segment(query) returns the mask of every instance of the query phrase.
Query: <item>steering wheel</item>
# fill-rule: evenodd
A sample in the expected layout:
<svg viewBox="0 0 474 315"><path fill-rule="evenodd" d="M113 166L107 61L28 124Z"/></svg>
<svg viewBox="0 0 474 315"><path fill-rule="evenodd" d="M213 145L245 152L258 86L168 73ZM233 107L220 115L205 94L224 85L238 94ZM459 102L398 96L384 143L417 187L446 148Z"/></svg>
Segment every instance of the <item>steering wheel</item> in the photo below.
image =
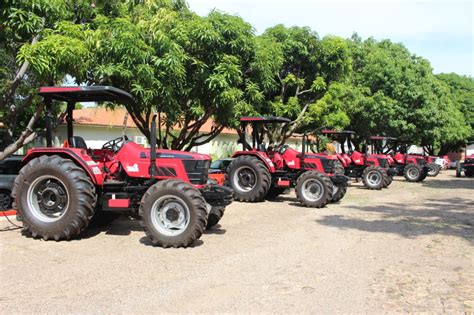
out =
<svg viewBox="0 0 474 315"><path fill-rule="evenodd" d="M289 145L285 144L283 145L278 148L278 153L283 154L284 154L284 153L289 147Z"/></svg>
<svg viewBox="0 0 474 315"><path fill-rule="evenodd" d="M124 143L124 142L128 140L128 138L125 134L124 136L116 138L105 143L104 144L102 147L102 149L109 150L115 153L117 153L120 149Z"/></svg>

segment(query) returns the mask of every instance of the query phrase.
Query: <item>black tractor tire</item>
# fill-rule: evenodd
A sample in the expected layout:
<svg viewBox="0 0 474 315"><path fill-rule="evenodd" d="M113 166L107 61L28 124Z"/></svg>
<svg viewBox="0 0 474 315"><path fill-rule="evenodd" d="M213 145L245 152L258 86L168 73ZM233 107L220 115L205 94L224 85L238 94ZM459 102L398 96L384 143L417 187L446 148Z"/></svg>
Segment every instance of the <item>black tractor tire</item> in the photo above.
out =
<svg viewBox="0 0 474 315"><path fill-rule="evenodd" d="M333 189L332 196L330 202L333 203L340 201L345 195L347 191L347 187L345 186L339 186L333 185Z"/></svg>
<svg viewBox="0 0 474 315"><path fill-rule="evenodd" d="M460 161L457 161L456 164L456 177L461 177L462 175L462 166Z"/></svg>
<svg viewBox="0 0 474 315"><path fill-rule="evenodd" d="M388 188L391 184L393 181L393 176L388 174L387 173L385 179L384 183L384 187L382 188Z"/></svg>
<svg viewBox="0 0 474 315"><path fill-rule="evenodd" d="M279 187L271 186L267 193L266 197L264 197L268 200L273 200L277 198L277 197L285 192L286 188L287 187Z"/></svg>
<svg viewBox="0 0 474 315"><path fill-rule="evenodd" d="M366 167L362 173L362 180L365 187L371 190L379 190L383 188L384 188L384 184L387 182L387 178L388 176L385 170L384 170L378 166L371 165L373 166L370 166Z"/></svg>
<svg viewBox="0 0 474 315"><path fill-rule="evenodd" d="M161 181L151 186L142 197L139 209L140 223L151 245L156 246L160 246L165 248L172 247L176 248L181 247L188 247L201 237L206 227L208 218L206 206L206 202L199 191L190 184L180 180L174 179ZM169 225L174 224L172 221L183 221L183 217L185 222L182 232L176 229L176 225L170 229ZM167 211L175 211L162 213L163 208Z"/></svg>
<svg viewBox="0 0 474 315"><path fill-rule="evenodd" d="M221 206L213 206L210 211L208 217L206 228L206 229L210 229L216 225L217 225L224 215L225 209L225 207Z"/></svg>
<svg viewBox="0 0 474 315"><path fill-rule="evenodd" d="M264 200L271 186L271 176L269 171L265 164L259 159L253 156L239 156L233 160L229 167L229 180L230 186L234 191L234 199L243 202L259 202ZM243 176L247 176L243 179L250 182L249 185L252 185L249 190L245 190L243 186L241 186L240 180ZM242 176L238 176L240 172Z"/></svg>
<svg viewBox="0 0 474 315"><path fill-rule="evenodd" d="M42 156L33 159L21 169L14 183L12 196L14 197L14 207L23 221L23 233L32 237L47 240L53 239L57 241L76 237L88 226L95 212L97 197L95 187L85 171L69 159L54 155L52 156ZM59 210L59 215L55 214Z"/></svg>
<svg viewBox="0 0 474 315"><path fill-rule="evenodd" d="M441 169L440 166L434 163L430 163L426 165L429 169L427 173L427 176L431 177L435 177L439 174Z"/></svg>
<svg viewBox="0 0 474 315"><path fill-rule="evenodd" d="M408 164L404 167L404 171L403 171L406 181L411 182L420 182L424 175L426 178L426 173L420 165L414 164Z"/></svg>
<svg viewBox="0 0 474 315"><path fill-rule="evenodd" d="M333 193L333 185L329 177L319 172L315 171L307 171L300 176L297 180L297 184L295 190L297 198L301 204L307 207L319 208L323 207L329 203L332 197ZM316 193L312 191L307 192L313 188L320 190L315 198L311 198L307 193L314 194ZM313 185L310 187L305 186L309 184L313 181Z"/></svg>
<svg viewBox="0 0 474 315"><path fill-rule="evenodd" d="M470 167L469 167L465 169L465 176L468 177L473 177L474 175L474 168Z"/></svg>
<svg viewBox="0 0 474 315"><path fill-rule="evenodd" d="M0 189L0 211L3 211L12 209L13 198L11 196L11 192L8 190L4 189Z"/></svg>
<svg viewBox="0 0 474 315"><path fill-rule="evenodd" d="M423 181L424 180L425 180L428 175L428 170L426 170L426 169L422 167L422 172L420 177L418 181L419 182Z"/></svg>

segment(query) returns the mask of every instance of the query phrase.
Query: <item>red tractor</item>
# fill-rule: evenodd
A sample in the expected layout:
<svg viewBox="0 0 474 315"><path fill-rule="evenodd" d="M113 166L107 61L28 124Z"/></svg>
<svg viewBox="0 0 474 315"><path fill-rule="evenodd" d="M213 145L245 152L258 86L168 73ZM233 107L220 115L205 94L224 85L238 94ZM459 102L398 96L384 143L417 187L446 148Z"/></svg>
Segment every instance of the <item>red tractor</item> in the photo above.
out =
<svg viewBox="0 0 474 315"><path fill-rule="evenodd" d="M305 153L306 140L303 136L302 147L302 152L295 150L284 144L276 146L272 145L266 146L264 139L266 132L266 127L270 124L286 124L291 121L285 118L269 116L271 117L245 117L240 119L241 125L239 143L243 144L243 150L235 152L232 157L234 158L228 169L229 175L229 185L233 188L236 200L247 202L257 202L269 198L273 198L283 193L286 189L295 187L297 199L306 207L323 207L331 201L335 202L343 198L346 192L349 178L341 174L336 173L336 167L337 158L320 154ZM247 135L247 127L251 127L251 134ZM247 136L251 137L251 143L247 142Z"/></svg>
<svg viewBox="0 0 474 315"><path fill-rule="evenodd" d="M390 167L394 175L404 176L408 182L419 182L424 180L428 174L429 169L423 156L411 154L408 154L409 144L398 141L397 138L380 136L371 137L372 142L374 143L373 152L385 155L389 158Z"/></svg>
<svg viewBox="0 0 474 315"><path fill-rule="evenodd" d="M463 170L466 177L473 177L474 175L474 154L467 156L464 160L464 162L458 161L456 165L456 177L461 177Z"/></svg>
<svg viewBox="0 0 474 315"><path fill-rule="evenodd" d="M151 244L166 247L187 247L200 237L205 229L217 223L223 214L225 206L232 202L234 196L230 188L208 184L208 170L211 160L208 155L168 150L156 150L156 127L155 116L151 125L151 148L147 149L131 141L125 136L106 142L101 149L89 149L84 139L73 135L73 111L76 102L103 102L130 103L134 101L131 95L117 88L106 86L90 86L86 87L44 87L39 89L39 94L43 97L46 108L46 131L47 147L30 149L23 160L23 166L15 181L13 189L14 206L22 218L24 231L28 235L46 240L53 239L57 241L78 236L89 224L94 215L104 211L137 213L140 217L140 222ZM52 147L51 106L53 100L67 102L67 140L62 148Z"/></svg>
<svg viewBox="0 0 474 315"><path fill-rule="evenodd" d="M378 190L388 187L392 181L392 175L389 169L388 161L386 157L360 152L354 149L351 139L355 135L355 131L342 130L344 131L328 130L322 130L321 133L327 137L337 140L341 145L341 153L336 154L338 158L345 170L345 175L354 178L359 179L361 178L364 185L367 189Z"/></svg>

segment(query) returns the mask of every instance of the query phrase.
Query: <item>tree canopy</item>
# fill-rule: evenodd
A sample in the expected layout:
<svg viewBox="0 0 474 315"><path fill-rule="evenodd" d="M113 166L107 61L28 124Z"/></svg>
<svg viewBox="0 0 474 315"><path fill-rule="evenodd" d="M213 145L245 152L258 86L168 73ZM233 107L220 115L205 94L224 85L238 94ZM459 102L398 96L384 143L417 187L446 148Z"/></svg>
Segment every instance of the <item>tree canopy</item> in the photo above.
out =
<svg viewBox="0 0 474 315"><path fill-rule="evenodd" d="M41 101L36 95L36 89L43 85L61 84L67 81L76 84L112 85L130 91L136 100L135 104L126 107L135 123L146 137L150 137L149 128L151 117L160 112L159 143L161 147L187 150L210 141L226 127L237 127L239 117L246 115L274 115L288 117L293 121L284 128L274 128L269 135L273 140L283 142L295 132L311 132L321 127L346 128L357 131L356 145L370 134L396 136L433 149L451 144L458 145L474 137L474 78L450 74L435 75L428 60L413 54L403 45L386 40L362 39L356 34L347 40L336 36L321 37L309 27L288 27L277 25L268 29L262 35L256 35L252 26L239 17L216 11L202 17L192 12L183 0L109 1L94 2L83 0L6 0L0 11L0 115L2 124L0 149L10 146L0 157L4 157L42 133ZM198 131L210 118L214 122L211 131L205 135ZM58 115L61 111L61 104L55 104L53 111Z"/></svg>

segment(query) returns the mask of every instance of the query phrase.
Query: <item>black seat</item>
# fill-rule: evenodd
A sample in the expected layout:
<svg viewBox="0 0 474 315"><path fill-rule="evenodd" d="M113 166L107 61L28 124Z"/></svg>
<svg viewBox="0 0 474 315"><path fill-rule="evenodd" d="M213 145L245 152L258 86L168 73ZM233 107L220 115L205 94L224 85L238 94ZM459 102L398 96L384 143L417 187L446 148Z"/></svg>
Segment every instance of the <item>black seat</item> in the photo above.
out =
<svg viewBox="0 0 474 315"><path fill-rule="evenodd" d="M74 148L83 149L87 150L88 149L87 145L85 141L82 137L76 136L72 136L74 137L69 138L69 147Z"/></svg>

